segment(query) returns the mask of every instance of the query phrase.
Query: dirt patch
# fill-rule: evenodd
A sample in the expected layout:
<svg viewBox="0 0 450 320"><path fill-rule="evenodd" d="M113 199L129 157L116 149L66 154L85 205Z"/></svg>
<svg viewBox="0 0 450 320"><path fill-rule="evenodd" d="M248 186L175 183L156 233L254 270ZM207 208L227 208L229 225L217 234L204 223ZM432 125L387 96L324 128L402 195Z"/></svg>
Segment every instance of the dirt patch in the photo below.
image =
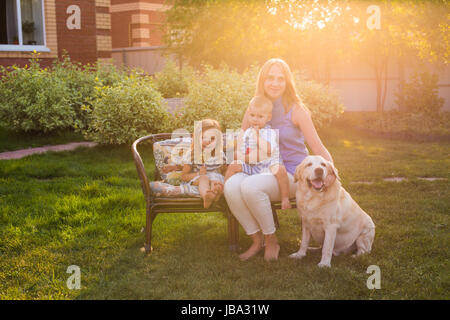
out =
<svg viewBox="0 0 450 320"><path fill-rule="evenodd" d="M447 180L446 178L438 177L417 177L417 179L422 180L431 181L446 180Z"/></svg>
<svg viewBox="0 0 450 320"><path fill-rule="evenodd" d="M391 182L398 182L407 181L407 178L403 177L391 177L387 178L383 178L384 181Z"/></svg>
<svg viewBox="0 0 450 320"><path fill-rule="evenodd" d="M0 160L5 160L18 159L34 154L44 153L50 151L58 152L61 151L70 151L75 149L79 147L95 147L98 143L90 142L75 142L71 143L62 145L46 146L35 148L31 148L13 151L0 153Z"/></svg>

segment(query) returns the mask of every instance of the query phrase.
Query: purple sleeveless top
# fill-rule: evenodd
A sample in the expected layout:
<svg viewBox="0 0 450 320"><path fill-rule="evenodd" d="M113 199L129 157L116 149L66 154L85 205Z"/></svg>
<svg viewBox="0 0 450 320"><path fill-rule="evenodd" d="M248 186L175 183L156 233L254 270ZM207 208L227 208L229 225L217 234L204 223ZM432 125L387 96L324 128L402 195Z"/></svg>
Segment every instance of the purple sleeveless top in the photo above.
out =
<svg viewBox="0 0 450 320"><path fill-rule="evenodd" d="M267 123L274 129L279 129L279 147L281 156L287 171L293 175L297 166L308 156L308 151L305 145L304 136L300 129L292 123L292 109L287 113L285 113L281 97L273 102L272 119Z"/></svg>

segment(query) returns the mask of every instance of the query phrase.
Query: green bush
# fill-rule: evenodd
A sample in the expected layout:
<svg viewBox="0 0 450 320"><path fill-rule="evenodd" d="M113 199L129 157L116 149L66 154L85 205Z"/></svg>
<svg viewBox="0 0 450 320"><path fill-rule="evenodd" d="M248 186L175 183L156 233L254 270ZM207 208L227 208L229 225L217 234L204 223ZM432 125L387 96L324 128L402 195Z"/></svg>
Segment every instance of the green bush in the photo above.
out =
<svg viewBox="0 0 450 320"><path fill-rule="evenodd" d="M17 131L37 131L46 132L69 129L74 127L77 117L75 110L70 106L71 92L64 81L57 77L54 77L51 71L46 69L41 69L37 60L33 59L28 67L20 68L16 66L8 68L0 67L0 72L3 76L0 81L0 125L5 128Z"/></svg>
<svg viewBox="0 0 450 320"><path fill-rule="evenodd" d="M94 141L105 144L119 144L130 143L138 138L149 134L167 131L169 125L174 122L171 121L165 105L162 104L162 96L153 86L150 80L131 74L130 76L121 81L110 86L96 87L97 94L95 99L92 100L92 112L89 107L85 107L90 114L90 127L84 131L85 137Z"/></svg>
<svg viewBox="0 0 450 320"><path fill-rule="evenodd" d="M0 82L0 120L3 127L17 131L38 131L43 132L62 131L69 128L78 131L86 129L89 121L86 106L91 107L91 101L95 95L95 86L110 85L117 82L126 77L126 73L118 70L112 66L99 64L82 66L80 63L72 62L66 54L61 60L56 60L50 69L41 69L36 53L26 68L21 68L14 66L7 68L1 67L0 72L3 76Z"/></svg>
<svg viewBox="0 0 450 320"><path fill-rule="evenodd" d="M329 124L334 119L338 118L344 111L344 107L339 98L338 94L333 90L313 81L305 81L299 74L295 74L295 79L297 91L305 105L309 108L315 126L319 128Z"/></svg>
<svg viewBox="0 0 450 320"><path fill-rule="evenodd" d="M444 99L438 96L438 75L433 75L427 72L419 73L415 72L412 77L410 83L404 82L400 83L399 89L396 95L396 102L400 109L401 110L409 113L432 114L438 113L444 104Z"/></svg>
<svg viewBox="0 0 450 320"><path fill-rule="evenodd" d="M89 64L83 66L77 62L72 62L68 56L64 55L62 60L56 60L52 68L52 72L53 76L60 79L67 87L70 93L69 102L76 115L74 126L74 130L85 130L89 125L89 115L86 111L87 106L92 111L92 105L91 101L95 98L96 94L95 87L110 86L121 81L126 78L128 74L122 70L118 70L114 65L108 64L97 63L93 65Z"/></svg>
<svg viewBox="0 0 450 320"><path fill-rule="evenodd" d="M180 110L177 115L180 127L192 128L194 121L206 118L212 118L218 120L225 130L227 128L235 129L240 128L243 116L250 100L254 95L259 68L253 67L241 74L226 67L219 69L214 69L208 65L200 77L195 81L190 82L189 91L184 108ZM307 107L311 110L314 123L318 127L328 124L342 113L344 108L336 93L320 84L311 81L307 81L296 74L296 87L299 94Z"/></svg>
<svg viewBox="0 0 450 320"><path fill-rule="evenodd" d="M254 93L257 73L253 70L241 74L226 67L219 69L214 69L209 66L205 66L203 72L196 80L189 83L189 92L186 98L185 106L177 112L178 126L189 130L193 128L194 122L207 118L216 119L221 125L223 129L235 129L240 128L243 116L248 104Z"/></svg>
<svg viewBox="0 0 450 320"><path fill-rule="evenodd" d="M181 97L188 93L188 83L194 79L194 72L192 68L188 66L184 66L181 71L178 68L173 60L168 60L164 67L162 71L155 74L154 82L157 89L162 94L164 98L168 98Z"/></svg>

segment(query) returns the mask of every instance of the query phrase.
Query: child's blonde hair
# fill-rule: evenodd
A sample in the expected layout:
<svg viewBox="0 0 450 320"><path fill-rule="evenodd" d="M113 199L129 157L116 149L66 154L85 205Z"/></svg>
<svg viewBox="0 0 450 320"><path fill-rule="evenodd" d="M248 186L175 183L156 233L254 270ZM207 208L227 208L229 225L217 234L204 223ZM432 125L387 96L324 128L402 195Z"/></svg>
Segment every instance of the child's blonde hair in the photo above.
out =
<svg viewBox="0 0 450 320"><path fill-rule="evenodd" d="M265 114L271 114L273 105L271 100L264 96L254 96L251 100L249 104L248 109L253 108L259 110Z"/></svg>
<svg viewBox="0 0 450 320"><path fill-rule="evenodd" d="M210 129L215 129L221 132L221 127L218 121L213 119L205 119L201 121L201 131L202 129L201 135L202 137L204 132ZM195 160L194 159L194 137L193 137L191 145L191 161ZM215 156L215 149L213 152L213 156Z"/></svg>

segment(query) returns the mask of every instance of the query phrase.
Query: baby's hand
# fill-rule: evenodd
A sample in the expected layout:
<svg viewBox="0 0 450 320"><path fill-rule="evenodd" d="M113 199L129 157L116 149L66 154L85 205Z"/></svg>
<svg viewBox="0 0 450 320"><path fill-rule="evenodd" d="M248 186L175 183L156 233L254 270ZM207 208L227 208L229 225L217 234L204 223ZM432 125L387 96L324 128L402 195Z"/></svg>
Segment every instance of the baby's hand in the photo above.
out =
<svg viewBox="0 0 450 320"><path fill-rule="evenodd" d="M199 175L206 175L207 172L206 167L204 164L200 169L199 171Z"/></svg>
<svg viewBox="0 0 450 320"><path fill-rule="evenodd" d="M217 181L211 181L211 187L212 193L213 191L215 195L219 195L223 193L223 184L221 182Z"/></svg>
<svg viewBox="0 0 450 320"><path fill-rule="evenodd" d="M282 199L281 204L281 208L282 210L287 209L293 208L291 206L291 205L290 201L288 197L286 197Z"/></svg>

